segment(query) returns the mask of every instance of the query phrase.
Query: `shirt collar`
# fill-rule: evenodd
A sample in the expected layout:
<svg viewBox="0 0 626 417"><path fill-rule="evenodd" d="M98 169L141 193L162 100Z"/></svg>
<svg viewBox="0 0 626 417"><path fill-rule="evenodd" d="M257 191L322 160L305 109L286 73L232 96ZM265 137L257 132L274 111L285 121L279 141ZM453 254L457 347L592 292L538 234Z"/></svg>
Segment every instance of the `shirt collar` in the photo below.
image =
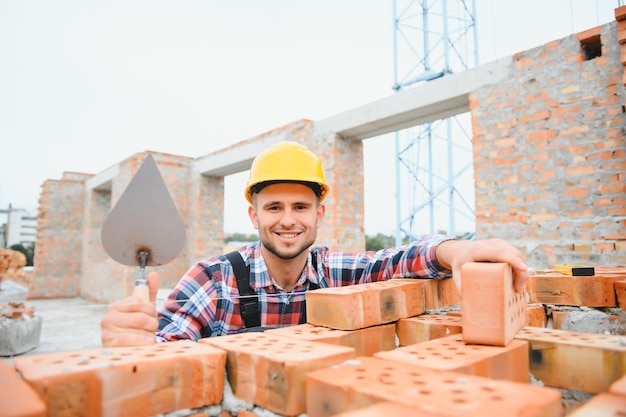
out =
<svg viewBox="0 0 626 417"><path fill-rule="evenodd" d="M250 267L251 274L254 279L250 284L253 289L271 287L277 284L270 275L266 264L261 252L261 243L259 241L249 246ZM306 274L309 267L311 254L309 253L307 259L307 263L294 287L295 288L304 285L307 279Z"/></svg>

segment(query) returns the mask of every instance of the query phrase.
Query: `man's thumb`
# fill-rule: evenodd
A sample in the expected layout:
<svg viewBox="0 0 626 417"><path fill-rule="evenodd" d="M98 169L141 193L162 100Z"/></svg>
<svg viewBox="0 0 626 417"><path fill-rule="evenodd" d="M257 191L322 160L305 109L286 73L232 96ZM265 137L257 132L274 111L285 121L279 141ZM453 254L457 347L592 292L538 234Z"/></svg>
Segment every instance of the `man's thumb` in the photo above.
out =
<svg viewBox="0 0 626 417"><path fill-rule="evenodd" d="M159 282L159 276L157 272L156 271L152 271L147 274L146 279L148 283L149 291L149 297L151 302L155 302L158 290Z"/></svg>

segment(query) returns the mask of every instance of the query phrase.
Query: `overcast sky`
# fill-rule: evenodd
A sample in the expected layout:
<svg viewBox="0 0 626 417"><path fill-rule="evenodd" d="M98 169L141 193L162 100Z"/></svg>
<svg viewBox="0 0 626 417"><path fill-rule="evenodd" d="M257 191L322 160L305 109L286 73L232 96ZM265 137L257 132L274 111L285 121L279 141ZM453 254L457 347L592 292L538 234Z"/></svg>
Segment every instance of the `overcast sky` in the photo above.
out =
<svg viewBox="0 0 626 417"><path fill-rule="evenodd" d="M64 0L0 0L0 210L11 206L36 212L41 185L47 179L60 179L64 171L98 173L139 151L147 150L196 157L303 118L319 120L392 94L393 74L393 33L391 0L275 0L185 1L145 0L104 1ZM621 4L616 0L477 0L479 52L481 64L614 20L614 9ZM394 169L393 144L386 138L366 140L366 234L394 232L396 219L392 210ZM242 191L244 175L227 178L225 232L253 232L246 217Z"/></svg>

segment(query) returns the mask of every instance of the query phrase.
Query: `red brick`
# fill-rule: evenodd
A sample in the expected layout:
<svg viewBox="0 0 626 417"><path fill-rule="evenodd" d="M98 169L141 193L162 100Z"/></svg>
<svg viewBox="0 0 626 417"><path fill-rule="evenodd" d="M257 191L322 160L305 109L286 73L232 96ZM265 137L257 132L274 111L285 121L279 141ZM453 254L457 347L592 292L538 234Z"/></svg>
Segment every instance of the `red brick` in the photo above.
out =
<svg viewBox="0 0 626 417"><path fill-rule="evenodd" d="M187 340L142 347L132 347L84 350L18 357L14 359L15 367L46 403L51 416L82 415L95 417L107 415L142 417L189 408L219 404L222 398L226 352Z"/></svg>
<svg viewBox="0 0 626 417"><path fill-rule="evenodd" d="M572 389L589 393L598 393L608 391L609 387L626 373L626 347L623 343L623 337L612 335L602 335L532 327L526 327L515 336L516 340L524 340L530 343L530 367L531 373L546 385L552 387Z"/></svg>
<svg viewBox="0 0 626 417"><path fill-rule="evenodd" d="M595 396L569 414L568 417L620 417L626 415L626 397L621 397L605 393L602 393Z"/></svg>
<svg viewBox="0 0 626 417"><path fill-rule="evenodd" d="M228 354L226 364L229 382L236 397L283 415L294 416L305 412L305 377L308 372L332 366L354 357L354 349L350 348L262 333L242 333L238 334L200 339L199 344L207 344L225 350Z"/></svg>
<svg viewBox="0 0 626 417"><path fill-rule="evenodd" d="M514 340L505 347L469 344L463 342L461 333L404 347L391 351L377 353L373 356L383 359L411 364L436 370L452 371L470 375L481 376L494 379L526 383L529 383L529 367L528 346L526 342Z"/></svg>
<svg viewBox="0 0 626 417"><path fill-rule="evenodd" d="M619 306L622 310L626 310L626 280L615 281L615 291L617 300L618 308Z"/></svg>
<svg viewBox="0 0 626 417"><path fill-rule="evenodd" d="M626 5L617 8L614 10L616 22L617 20L618 22L626 20Z"/></svg>
<svg viewBox="0 0 626 417"><path fill-rule="evenodd" d="M425 295L426 309L432 310L433 309L438 309L460 305L461 301L460 295L452 279L448 279L438 280L431 279L427 280L423 280L425 284Z"/></svg>
<svg viewBox="0 0 626 417"><path fill-rule="evenodd" d="M341 330L352 330L394 322L401 318L419 315L425 311L424 285L426 281L417 279L393 279L387 281L341 287L321 289L307 293L307 321L311 324Z"/></svg>
<svg viewBox="0 0 626 417"><path fill-rule="evenodd" d="M43 417L48 415L46 404L41 400L36 392L25 382L20 377L16 372L13 366L0 358L0 415L3 417Z"/></svg>
<svg viewBox="0 0 626 417"><path fill-rule="evenodd" d="M513 285L513 278L511 266L505 263L469 262L462 266L462 329L463 339L469 343L505 346L512 340L515 334L526 324L526 304L524 294L515 292Z"/></svg>
<svg viewBox="0 0 626 417"><path fill-rule="evenodd" d="M527 305L526 308L527 313L526 326L541 327L546 327L547 323L547 317L545 309L543 305L539 304L540 305Z"/></svg>
<svg viewBox="0 0 626 417"><path fill-rule="evenodd" d="M393 416L402 417L400 416L423 417L445 417L444 414L437 413L420 410L417 408L402 404L390 402L381 402L370 406L353 411L350 411L334 415L333 417L370 417Z"/></svg>
<svg viewBox="0 0 626 417"><path fill-rule="evenodd" d="M423 342L454 334L458 334L462 332L461 316L447 315L424 315L402 319L396 323L396 331L400 346L405 346Z"/></svg>
<svg viewBox="0 0 626 417"><path fill-rule="evenodd" d="M608 274L591 276L572 276L551 272L535 275L529 275L525 285L529 296L529 303L535 303L576 306L601 307L617 307L615 292L615 282L624 279L619 275L612 276Z"/></svg>
<svg viewBox="0 0 626 417"><path fill-rule="evenodd" d="M502 416L505 409L507 416L542 417L561 417L562 408L560 391L554 389L527 384L496 380L446 371L437 371L408 364L367 357L361 357L335 366L312 372L307 375L307 417L325 417L369 406L374 403L386 401L415 407L419 410L437 413L447 416L481 417Z"/></svg>
<svg viewBox="0 0 626 417"><path fill-rule="evenodd" d="M237 417L257 417L259 416L255 413L251 411L245 410L239 410L237 413Z"/></svg>
<svg viewBox="0 0 626 417"><path fill-rule="evenodd" d="M557 135L555 131L550 129L546 130L541 131L528 133L527 136L528 141L545 141L556 137Z"/></svg>
<svg viewBox="0 0 626 417"><path fill-rule="evenodd" d="M622 45L626 44L626 28L619 28L618 26L618 31L617 36L618 42Z"/></svg>
<svg viewBox="0 0 626 417"><path fill-rule="evenodd" d="M332 344L334 345L355 348L355 356L371 356L377 352L395 349L396 345L396 324L390 323L391 324L380 325L352 331L337 330L324 327L305 324L274 329L265 331L266 334L271 334L305 340Z"/></svg>

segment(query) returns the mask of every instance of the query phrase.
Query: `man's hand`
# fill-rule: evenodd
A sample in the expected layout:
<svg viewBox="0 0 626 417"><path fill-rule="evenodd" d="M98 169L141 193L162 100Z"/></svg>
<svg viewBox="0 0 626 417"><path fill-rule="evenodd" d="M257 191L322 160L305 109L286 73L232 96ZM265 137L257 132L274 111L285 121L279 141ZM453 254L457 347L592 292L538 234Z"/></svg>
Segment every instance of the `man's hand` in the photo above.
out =
<svg viewBox="0 0 626 417"><path fill-rule="evenodd" d="M128 346L138 346L154 344L156 342L155 333L158 329L158 324L155 303L159 277L155 270L148 274L146 278L148 282L150 297L150 301L146 301L136 296L131 296L113 303L108 306L106 315L101 321L101 338L103 347Z"/></svg>
<svg viewBox="0 0 626 417"><path fill-rule="evenodd" d="M513 271L514 287L516 291L520 293L524 291L527 274L527 267L524 255L504 239L486 239L473 241L463 240L452 240L441 243L437 249L437 259L441 265L453 271L453 280L458 291L461 292L461 268L464 263L469 262L502 262L510 264Z"/></svg>

